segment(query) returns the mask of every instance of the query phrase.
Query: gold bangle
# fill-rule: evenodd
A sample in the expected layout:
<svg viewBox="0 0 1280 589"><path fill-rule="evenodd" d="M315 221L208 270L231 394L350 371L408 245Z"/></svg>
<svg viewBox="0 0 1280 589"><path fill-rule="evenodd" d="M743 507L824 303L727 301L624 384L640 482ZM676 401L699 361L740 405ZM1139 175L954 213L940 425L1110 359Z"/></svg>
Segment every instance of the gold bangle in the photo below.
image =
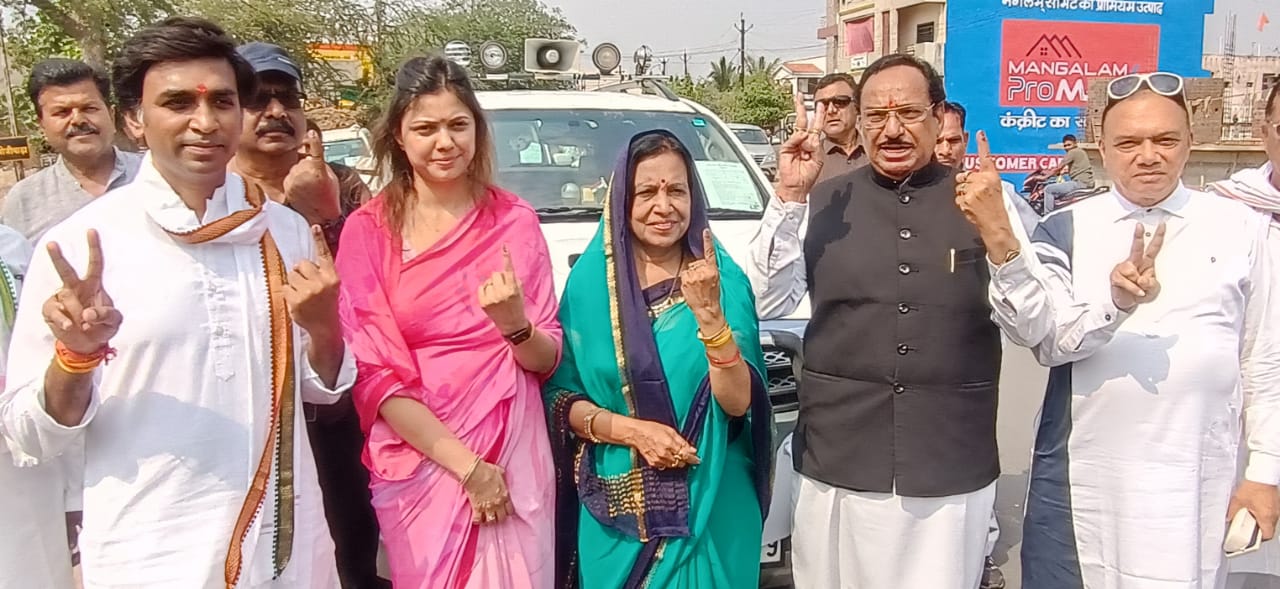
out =
<svg viewBox="0 0 1280 589"><path fill-rule="evenodd" d="M601 408L597 408L596 410L584 418L584 433L588 440L597 444L601 443L601 440L594 434L594 421L599 415L605 412L605 409Z"/></svg>
<svg viewBox="0 0 1280 589"><path fill-rule="evenodd" d="M465 474L460 480L460 485L464 487L478 467L481 462L481 458L477 455L475 459Z"/></svg>
<svg viewBox="0 0 1280 589"><path fill-rule="evenodd" d="M724 327L714 335L708 337L703 335L699 329L698 336L699 340L703 343L706 348L713 349L723 347L733 340L733 334L727 322Z"/></svg>
<svg viewBox="0 0 1280 589"><path fill-rule="evenodd" d="M95 362L91 364L81 364L69 363L65 361L59 356L55 355L55 362L60 370L68 374L75 375L88 374L93 372L98 366L100 362Z"/></svg>

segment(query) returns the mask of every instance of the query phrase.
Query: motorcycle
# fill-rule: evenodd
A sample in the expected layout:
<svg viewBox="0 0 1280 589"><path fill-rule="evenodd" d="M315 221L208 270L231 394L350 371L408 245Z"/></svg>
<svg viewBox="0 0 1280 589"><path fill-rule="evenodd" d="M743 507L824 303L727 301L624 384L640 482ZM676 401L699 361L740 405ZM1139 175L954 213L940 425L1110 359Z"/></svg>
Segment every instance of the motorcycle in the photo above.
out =
<svg viewBox="0 0 1280 589"><path fill-rule="evenodd" d="M1048 196L1045 190L1046 186L1053 183L1054 177L1049 174L1048 170L1041 168L1028 175L1024 181L1022 189L1033 209L1043 217L1045 200ZM1107 192L1110 188L1103 186L1091 188L1085 188L1073 191L1055 199L1052 211L1060 208L1090 197Z"/></svg>

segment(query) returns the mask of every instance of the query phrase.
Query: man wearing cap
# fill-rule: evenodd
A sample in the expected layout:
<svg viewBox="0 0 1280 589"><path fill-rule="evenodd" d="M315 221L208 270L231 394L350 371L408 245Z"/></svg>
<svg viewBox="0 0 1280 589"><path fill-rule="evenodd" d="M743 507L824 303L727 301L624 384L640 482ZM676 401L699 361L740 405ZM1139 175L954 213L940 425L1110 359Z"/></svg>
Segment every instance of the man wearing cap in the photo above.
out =
<svg viewBox="0 0 1280 589"><path fill-rule="evenodd" d="M312 224L322 226L330 249L336 252L343 220L363 202L357 191L364 188L361 182L341 182L333 169L323 161L323 144L318 130L310 130L303 110L302 71L283 48L269 43L255 42L239 46L238 51L253 68L258 81L256 94L243 102L244 116L238 151L228 168L258 188L270 198L294 209ZM349 396L330 406L304 404L307 427L325 503L325 513L335 544L339 573L344 589L390 587L390 583L376 576L379 531L368 488L368 473L361 462L363 436Z"/></svg>
<svg viewBox="0 0 1280 589"><path fill-rule="evenodd" d="M1215 588L1225 583L1224 538L1227 524L1243 509L1256 520L1261 539L1274 536L1280 500L1276 487L1280 476L1280 309L1271 299L1274 276L1267 244L1268 218L1242 204L1189 189L1180 180L1190 152L1191 132L1182 78L1172 74L1156 73L1120 77L1109 83L1100 146L1106 171L1116 184L1110 193L1076 203L1046 218L1033 237L1033 251L1042 263L1038 271L1019 258L991 270L990 294L995 316L1011 340L1030 347L1051 371L1036 439L1023 532L1023 586L1041 589L1104 587L1114 589ZM1244 475L1237 475L1237 452L1244 433Z"/></svg>

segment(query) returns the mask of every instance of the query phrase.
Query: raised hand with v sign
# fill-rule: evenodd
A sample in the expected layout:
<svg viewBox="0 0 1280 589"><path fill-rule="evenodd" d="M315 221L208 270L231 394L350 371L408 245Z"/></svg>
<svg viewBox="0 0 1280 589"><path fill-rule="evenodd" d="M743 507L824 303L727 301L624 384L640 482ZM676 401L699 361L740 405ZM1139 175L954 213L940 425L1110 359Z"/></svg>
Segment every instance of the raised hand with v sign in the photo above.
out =
<svg viewBox="0 0 1280 589"><path fill-rule="evenodd" d="M310 230L315 243L317 261L303 260L286 276L287 282L284 291L284 298L294 322L312 335L337 333L339 329L338 308L338 297L340 282L334 265L334 261L320 226L313 225Z"/></svg>
<svg viewBox="0 0 1280 589"><path fill-rule="evenodd" d="M1139 222L1135 227L1131 249L1128 257L1114 268L1111 274L1111 290L1113 302L1118 309L1131 312L1138 304L1152 302L1158 295L1161 288L1156 276L1155 263L1156 257L1162 248L1167 227L1163 222L1158 226L1149 243L1145 242L1145 227Z"/></svg>
<svg viewBox="0 0 1280 589"><path fill-rule="evenodd" d="M64 285L44 303L42 310L44 318L56 340L72 352L83 355L93 355L101 353L108 345L111 338L115 336L123 320L122 314L113 305L113 301L102 287L103 255L98 233L91 229L87 232L88 252L88 263L85 274L81 277L62 254L60 246L55 242L48 243L47 250L55 269Z"/></svg>
<svg viewBox="0 0 1280 589"><path fill-rule="evenodd" d="M531 325L526 313L523 289L514 267L509 249L505 244L502 249L504 265L502 270L494 273L479 287L479 299L482 308L504 336L509 336L525 329Z"/></svg>
<svg viewBox="0 0 1280 589"><path fill-rule="evenodd" d="M821 129L825 126L825 109L818 108L814 120L810 126L802 95L796 94L794 100L796 119L796 129L792 136L782 145L779 155L778 185L777 194L780 199L786 202L806 202L808 194L817 182L823 166Z"/></svg>
<svg viewBox="0 0 1280 589"><path fill-rule="evenodd" d="M725 321L721 306L721 288L717 256L713 239L710 229L705 229L703 235L703 258L690 263L680 274L680 288L688 306L693 312L702 333L707 334L716 333L722 329Z"/></svg>

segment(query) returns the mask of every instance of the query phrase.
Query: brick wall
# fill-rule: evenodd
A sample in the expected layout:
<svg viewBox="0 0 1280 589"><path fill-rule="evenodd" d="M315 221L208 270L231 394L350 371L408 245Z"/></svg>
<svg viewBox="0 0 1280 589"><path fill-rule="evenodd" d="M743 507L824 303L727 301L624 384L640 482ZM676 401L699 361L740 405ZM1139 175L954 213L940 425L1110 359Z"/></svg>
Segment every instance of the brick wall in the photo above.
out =
<svg viewBox="0 0 1280 589"><path fill-rule="evenodd" d="M1215 78L1187 78L1186 83L1186 92L1189 106L1191 107L1192 129L1196 143L1214 143L1221 139L1223 131L1223 92L1225 88L1225 81ZM1101 134L1101 114L1107 102L1107 92L1106 88L1111 78L1097 78L1090 80L1088 88L1089 101L1084 110L1086 125L1084 132L1084 141L1093 143L1099 141Z"/></svg>

